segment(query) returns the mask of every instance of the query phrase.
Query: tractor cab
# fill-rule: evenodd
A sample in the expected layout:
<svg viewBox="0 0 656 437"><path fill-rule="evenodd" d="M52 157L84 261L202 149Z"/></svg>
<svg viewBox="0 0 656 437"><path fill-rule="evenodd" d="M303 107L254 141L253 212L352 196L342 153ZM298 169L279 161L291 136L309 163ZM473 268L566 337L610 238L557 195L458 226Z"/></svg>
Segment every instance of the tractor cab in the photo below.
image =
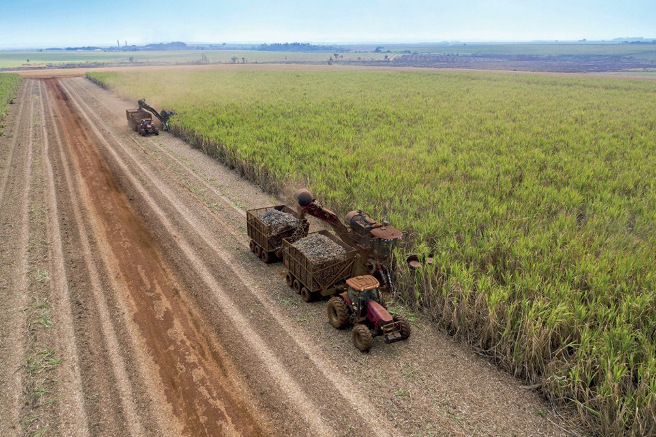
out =
<svg viewBox="0 0 656 437"><path fill-rule="evenodd" d="M378 288L380 286L379 282L375 277L368 275L364 275L351 278L346 280L348 287L348 297L353 302L360 302L364 305L371 300L378 302L380 301L380 294Z"/></svg>
<svg viewBox="0 0 656 437"><path fill-rule="evenodd" d="M348 299L352 306L354 316L357 320L367 318L369 310L372 308L382 307L382 298L379 290L380 284L376 278L370 275L364 275L347 279L346 283L348 287L347 293Z"/></svg>

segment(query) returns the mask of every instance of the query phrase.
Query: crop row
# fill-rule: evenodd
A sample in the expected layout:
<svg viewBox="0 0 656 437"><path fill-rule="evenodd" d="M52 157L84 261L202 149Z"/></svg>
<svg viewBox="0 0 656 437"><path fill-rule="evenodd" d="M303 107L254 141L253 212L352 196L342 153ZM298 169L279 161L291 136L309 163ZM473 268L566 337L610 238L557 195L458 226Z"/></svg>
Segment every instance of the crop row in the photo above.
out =
<svg viewBox="0 0 656 437"><path fill-rule="evenodd" d="M654 336L656 329L656 266L652 249L656 244L656 177L653 105L656 84L644 81L479 73L432 73L216 71L212 72L92 73L93 77L126 96L148 98L150 103L174 109L173 131L209 153L241 169L244 174L274 190L305 183L328 207L343 212L357 207L406 231L414 250L434 257L434 265L412 274L400 263L396 279L403 285L400 298L418 305L452 334L492 354L503 367L532 382L539 382L549 397L575 406L595 431L607 435L645 435L656 430L656 358Z"/></svg>
<svg viewBox="0 0 656 437"><path fill-rule="evenodd" d="M10 102L12 102L21 83L21 77L16 74L0 74L0 136L3 131L3 120L9 109Z"/></svg>

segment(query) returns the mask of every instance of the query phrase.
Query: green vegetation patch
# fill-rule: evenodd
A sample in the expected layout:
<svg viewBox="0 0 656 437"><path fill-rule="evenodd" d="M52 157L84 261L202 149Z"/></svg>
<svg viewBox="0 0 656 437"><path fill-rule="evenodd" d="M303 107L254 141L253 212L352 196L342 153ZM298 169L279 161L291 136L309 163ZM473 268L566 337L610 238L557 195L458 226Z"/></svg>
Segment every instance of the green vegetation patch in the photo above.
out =
<svg viewBox="0 0 656 437"><path fill-rule="evenodd" d="M436 73L215 71L211 72L99 73L90 74L126 96L147 98L150 103L179 112L173 120L173 131L240 169L252 179L278 187L306 183L327 206L342 213L357 207L380 219L385 218L406 232L416 251L434 256L434 266L412 274L400 263L396 280L403 285L403 298L426 311L449 332L493 354L501 365L532 382L540 381L551 397L573 404L596 431L606 435L641 435L656 426L656 341L656 265L653 249L656 245L656 154L654 106L656 83L633 80L480 73Z"/></svg>
<svg viewBox="0 0 656 437"><path fill-rule="evenodd" d="M23 79L18 74L0 74L0 135L2 135L4 123L3 122L4 118L8 112L11 103L16 96L16 93Z"/></svg>

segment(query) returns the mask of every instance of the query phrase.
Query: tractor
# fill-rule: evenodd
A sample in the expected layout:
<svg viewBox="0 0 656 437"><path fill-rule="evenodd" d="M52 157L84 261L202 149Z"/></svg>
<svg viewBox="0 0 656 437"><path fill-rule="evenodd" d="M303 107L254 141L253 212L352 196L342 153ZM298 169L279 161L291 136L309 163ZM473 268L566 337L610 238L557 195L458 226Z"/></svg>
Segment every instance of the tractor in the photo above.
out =
<svg viewBox="0 0 656 437"><path fill-rule="evenodd" d="M136 132L143 136L150 134L160 135L158 130L153 123L152 119L151 114L141 109L135 110L126 110L126 115L129 126Z"/></svg>
<svg viewBox="0 0 656 437"><path fill-rule="evenodd" d="M352 340L356 348L363 352L369 351L373 346L373 337L383 335L387 344L408 339L411 333L411 325L405 317L398 315L392 316L387 310L380 289L380 283L376 278L370 275L363 275L347 279L345 283L348 287L347 291L329 298L327 312L329 323L338 330L350 325L353 326L352 333Z"/></svg>

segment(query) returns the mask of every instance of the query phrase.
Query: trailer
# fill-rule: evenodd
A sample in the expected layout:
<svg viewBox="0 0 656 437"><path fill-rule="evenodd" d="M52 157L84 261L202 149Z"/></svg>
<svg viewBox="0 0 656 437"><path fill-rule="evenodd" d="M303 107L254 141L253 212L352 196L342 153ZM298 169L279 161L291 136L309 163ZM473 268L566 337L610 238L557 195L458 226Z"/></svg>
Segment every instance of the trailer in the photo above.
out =
<svg viewBox="0 0 656 437"><path fill-rule="evenodd" d="M293 215L296 219L296 212L292 209L285 205L277 205L247 211L247 232L250 239L249 245L252 252L265 263L269 263L275 260L282 258L282 251L283 239L288 239L291 241L302 238L308 235L309 223L306 219L299 219L300 227L289 227L276 231L275 227L265 223L259 218L268 211L274 210Z"/></svg>
<svg viewBox="0 0 656 437"><path fill-rule="evenodd" d="M319 296L331 296L345 288L345 280L351 277L358 256L357 251L326 230L322 230L318 232L308 234L308 237L314 234L319 234L328 238L338 245L345 249L345 253L336 257L328 263L324 262L317 263L310 259L293 245L294 241L283 239L283 247L282 256L284 265L287 269L286 282L307 303Z"/></svg>
<svg viewBox="0 0 656 437"><path fill-rule="evenodd" d="M159 135L159 130L153 125L152 117L150 113L142 109L130 110L126 110L126 115L128 126L136 132L143 136L153 133L151 134Z"/></svg>

